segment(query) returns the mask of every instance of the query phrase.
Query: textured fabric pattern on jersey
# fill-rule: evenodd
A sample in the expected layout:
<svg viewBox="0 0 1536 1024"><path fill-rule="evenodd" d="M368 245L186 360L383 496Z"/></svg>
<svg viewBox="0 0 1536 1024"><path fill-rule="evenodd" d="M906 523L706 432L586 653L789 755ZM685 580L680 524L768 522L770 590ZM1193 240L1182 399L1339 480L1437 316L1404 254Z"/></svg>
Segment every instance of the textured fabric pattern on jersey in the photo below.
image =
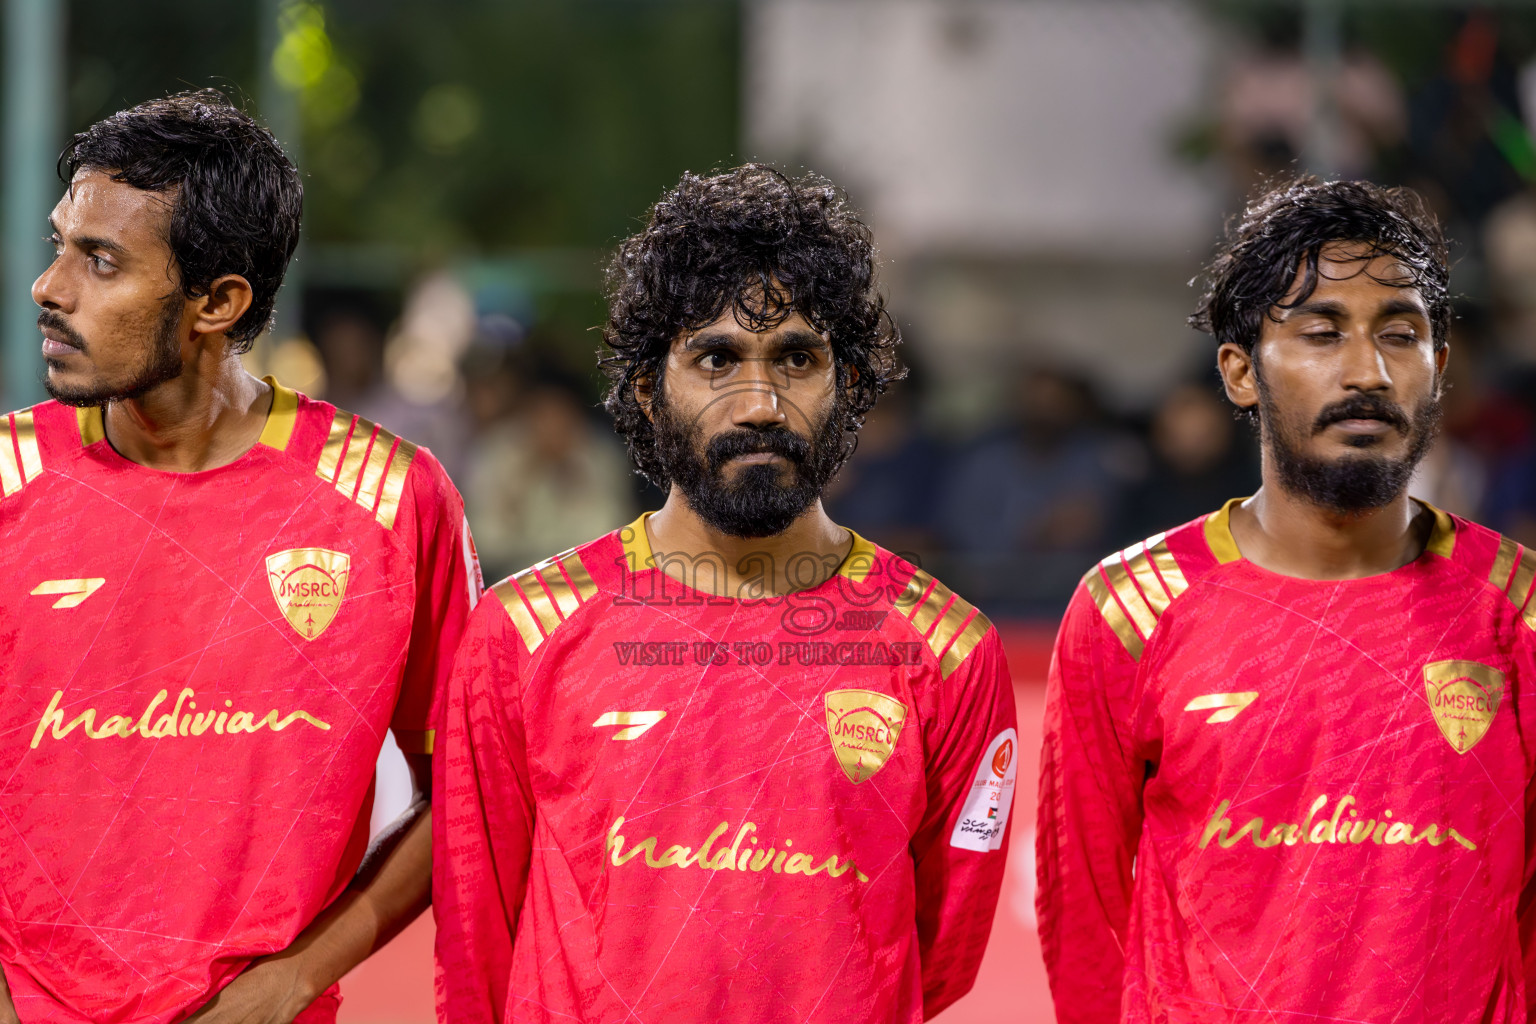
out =
<svg viewBox="0 0 1536 1024"><path fill-rule="evenodd" d="M1425 553L1397 571L1364 579L1317 582L1272 574L1243 559L1230 534L1231 506L1111 557L1089 572L1069 606L1052 663L1041 774L1037 854L1041 937L1059 1017L1064 1022L1308 1021L1524 1022L1530 986L1523 951L1535 924L1526 898L1534 860L1528 829L1535 748L1525 739L1532 716L1531 554L1477 525L1437 512Z"/></svg>
<svg viewBox="0 0 1536 1024"><path fill-rule="evenodd" d="M725 600L690 590L655 567L643 521L541 563L497 585L472 618L456 663L437 761L434 879L440 1015L455 1024L513 1021L921 1021L969 989L984 949L1003 869L1016 740L1012 692L997 635L980 613L923 572L861 540L832 580L784 600Z"/></svg>
<svg viewBox="0 0 1536 1024"><path fill-rule="evenodd" d="M0 709L0 955L21 1019L28 1021L160 1023L185 1016L226 984L253 958L285 947L349 881L367 844L374 762L391 724L404 750L430 750L434 708L476 588L461 502L433 457L371 424L279 387L260 442L229 466L189 475L161 472L130 463L107 443L100 410L72 410L49 402L9 418L12 462L0 442L0 527L8 541L0 555L0 645L6 699ZM305 1020L335 1017L334 992L312 1007ZM335 468L320 473L342 422L346 423Z"/></svg>

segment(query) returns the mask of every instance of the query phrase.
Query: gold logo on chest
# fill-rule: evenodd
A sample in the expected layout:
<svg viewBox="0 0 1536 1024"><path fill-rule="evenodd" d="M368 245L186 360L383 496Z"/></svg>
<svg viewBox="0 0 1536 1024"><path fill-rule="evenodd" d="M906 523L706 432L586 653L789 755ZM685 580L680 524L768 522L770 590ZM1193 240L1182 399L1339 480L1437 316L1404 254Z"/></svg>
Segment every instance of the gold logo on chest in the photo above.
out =
<svg viewBox="0 0 1536 1024"><path fill-rule="evenodd" d="M903 704L879 692L860 689L829 691L825 696L827 727L834 753L846 776L855 784L867 780L880 770L892 754L905 720L907 709Z"/></svg>
<svg viewBox="0 0 1536 1024"><path fill-rule="evenodd" d="M347 554L320 548L301 548L278 552L268 556L266 562L269 583L278 608L288 622L304 640L312 641L322 634L334 620L344 596L349 576L350 559Z"/></svg>
<svg viewBox="0 0 1536 1024"><path fill-rule="evenodd" d="M1487 665L1468 660L1446 660L1426 664L1423 669L1427 699L1436 722L1442 734L1458 754L1464 754L1477 744L1488 731L1498 710L1504 690L1504 673Z"/></svg>

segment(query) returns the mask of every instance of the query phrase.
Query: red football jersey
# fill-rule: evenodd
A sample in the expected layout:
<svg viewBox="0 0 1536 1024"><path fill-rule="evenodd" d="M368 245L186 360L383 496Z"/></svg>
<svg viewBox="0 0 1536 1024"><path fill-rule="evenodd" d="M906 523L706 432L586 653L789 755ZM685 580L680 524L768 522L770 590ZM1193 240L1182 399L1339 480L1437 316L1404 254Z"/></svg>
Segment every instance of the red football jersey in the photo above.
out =
<svg viewBox="0 0 1536 1024"><path fill-rule="evenodd" d="M101 413L46 403L0 420L0 581L0 646L5 699L0 705L0 895L0 959L22 1021L169 1023L199 1008L254 958L286 947L349 882L366 847L375 763L388 727L406 751L430 752L434 709L479 583L459 498L432 456L371 423L279 387L259 443L231 465L199 473L163 473L126 460L105 440ZM301 1015L308 1022L335 1018L334 990Z"/></svg>
<svg viewBox="0 0 1536 1024"><path fill-rule="evenodd" d="M860 539L829 581L784 599L734 600L692 591L656 567L641 521L539 564L496 586L472 617L454 669L435 770L434 825L439 1017L453 1024L501 1024L505 1021L918 1021L952 1002L971 986L989 933L1005 861L1017 742L1012 691L997 635L985 617L926 573Z"/></svg>
<svg viewBox="0 0 1536 1024"><path fill-rule="evenodd" d="M1530 602L1536 554L1477 525L1439 512L1424 554L1396 571L1363 579L1317 581L1277 575L1242 558L1229 530L1230 503L1223 510L1107 558L1084 577L1061 628L1050 673L1037 838L1039 928L1059 1018L1063 1022L1309 1021L1525 1022L1531 957L1532 797L1536 602Z"/></svg>

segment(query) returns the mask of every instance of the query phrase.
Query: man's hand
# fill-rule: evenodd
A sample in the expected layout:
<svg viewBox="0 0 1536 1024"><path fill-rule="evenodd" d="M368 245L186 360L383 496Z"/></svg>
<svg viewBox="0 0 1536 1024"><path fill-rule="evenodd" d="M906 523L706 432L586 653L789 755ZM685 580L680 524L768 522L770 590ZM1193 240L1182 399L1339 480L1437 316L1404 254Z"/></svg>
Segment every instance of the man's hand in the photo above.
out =
<svg viewBox="0 0 1536 1024"><path fill-rule="evenodd" d="M0 1024L20 1024L18 1016L14 1006L3 970L0 970Z"/></svg>
<svg viewBox="0 0 1536 1024"><path fill-rule="evenodd" d="M313 1001L318 994L309 990L291 958L279 954L253 963L218 994L187 1020L184 1024L288 1024Z"/></svg>

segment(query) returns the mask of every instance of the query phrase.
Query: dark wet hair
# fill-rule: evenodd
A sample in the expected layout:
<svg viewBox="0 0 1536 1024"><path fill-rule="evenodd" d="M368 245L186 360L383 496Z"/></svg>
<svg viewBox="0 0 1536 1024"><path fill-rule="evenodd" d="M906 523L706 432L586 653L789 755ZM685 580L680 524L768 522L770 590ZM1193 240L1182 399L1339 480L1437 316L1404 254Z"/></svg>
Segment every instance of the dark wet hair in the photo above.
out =
<svg viewBox="0 0 1536 1024"><path fill-rule="evenodd" d="M1370 255L1390 255L1402 265L1427 304L1434 348L1439 351L1447 342L1451 317L1447 244L1441 228L1416 191L1405 187L1385 188L1366 181L1322 181L1302 176L1253 200L1228 231L1228 238L1205 273L1206 290L1188 321L1192 327L1213 335L1219 343L1234 343L1251 353L1260 336L1263 316L1274 318L1274 310L1304 304L1316 288L1320 250L1329 242L1362 243ZM1305 269L1299 292L1289 303L1284 301L1300 266Z"/></svg>
<svg viewBox="0 0 1536 1024"><path fill-rule="evenodd" d="M881 393L904 372L895 354L901 335L874 286L875 256L870 230L851 209L844 194L825 178L809 174L796 180L758 163L707 176L688 173L651 208L645 228L621 243L607 271L608 320L603 333L608 350L599 361L611 384L604 402L641 473L662 489L668 485L652 428L635 395L635 383L645 381L660 394L666 357L675 336L717 320L729 306L740 323L756 331L768 330L798 311L816 330L828 332L835 364L845 445L838 466L854 451L854 434Z"/></svg>
<svg viewBox="0 0 1536 1024"><path fill-rule="evenodd" d="M231 350L243 353L271 322L276 295L299 238L303 192L300 176L272 134L215 89L181 92L113 114L73 137L57 161L60 178L69 183L82 167L108 172L112 179L146 191L172 193L172 210L167 239L183 294L192 299L206 294L214 279L230 273L245 277L253 289L252 305L227 333Z"/></svg>

